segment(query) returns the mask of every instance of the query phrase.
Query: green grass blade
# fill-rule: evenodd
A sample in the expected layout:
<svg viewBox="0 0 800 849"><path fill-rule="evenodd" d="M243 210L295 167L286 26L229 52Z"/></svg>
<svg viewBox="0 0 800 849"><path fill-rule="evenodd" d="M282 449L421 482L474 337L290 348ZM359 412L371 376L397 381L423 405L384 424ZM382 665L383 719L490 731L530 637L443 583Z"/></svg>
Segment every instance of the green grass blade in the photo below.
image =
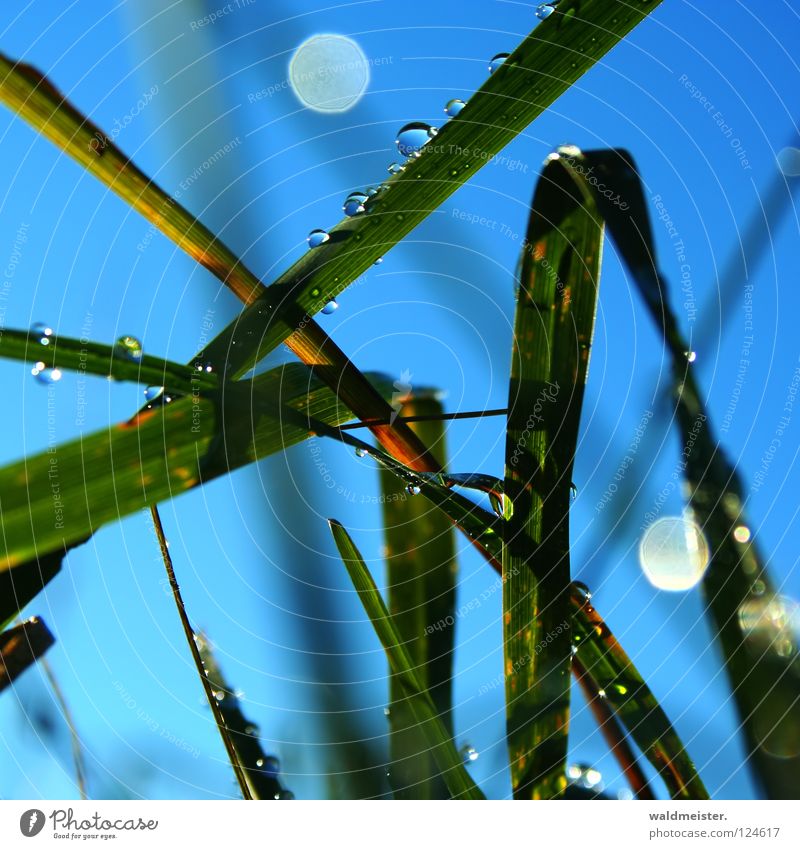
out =
<svg viewBox="0 0 800 849"><path fill-rule="evenodd" d="M214 361L229 360L234 374L244 374L258 361L342 291L420 223L500 151L660 4L660 0L633 3L626 0L562 0L553 15L535 27L472 97L456 118L448 121L403 172L388 180L386 188L366 204L366 213L344 220L330 230L330 240L295 263L268 288L262 306L271 312L268 324L254 305L210 343L203 355ZM234 338L238 342L235 351L230 347Z"/></svg>
<svg viewBox="0 0 800 849"><path fill-rule="evenodd" d="M638 671L588 599L580 590L573 587L571 595L573 642L577 649L577 655L586 672L595 683L598 691L611 706L641 750L655 767L673 799L694 800L709 799L708 794L676 731Z"/></svg>
<svg viewBox="0 0 800 849"><path fill-rule="evenodd" d="M3 532L0 542L0 623L12 616L57 573L65 548L83 541L100 526L192 488L219 475L282 450L310 436L309 420L335 425L352 418L350 411L303 365L293 364L274 369L246 382L224 387L224 404L218 395L191 395L145 412L133 420L53 448L0 469L0 504ZM391 380L375 375L374 382L390 393Z"/></svg>
<svg viewBox="0 0 800 849"><path fill-rule="evenodd" d="M129 381L154 386L162 386L174 393L190 393L195 390L216 388L218 382L216 374L207 372L200 362L193 368L144 354L138 359L130 359L118 345L113 347L97 343L53 335L45 337L25 331L6 329L0 335L0 357L32 363L42 363L42 368L76 371L122 381ZM41 338L46 338L48 345L41 344Z"/></svg>
<svg viewBox="0 0 800 849"><path fill-rule="evenodd" d="M422 687L427 690L448 733L452 736L451 702L456 569L453 529L449 519L425 499L409 496L406 484L385 467L380 472L385 533L389 611ZM390 686L390 777L396 798L447 798L447 792L439 776L425 737L418 726L401 683L393 677ZM413 426L423 441L442 459L446 456L444 426L441 421L430 420ZM403 415L435 416L442 412L442 404L431 395L421 397L418 393L402 406Z"/></svg>
<svg viewBox="0 0 800 849"><path fill-rule="evenodd" d="M0 693L13 683L23 672L37 661L55 643L55 639L43 620L35 616L26 621L0 633Z"/></svg>
<svg viewBox="0 0 800 849"><path fill-rule="evenodd" d="M706 610L717 633L734 699L742 722L748 757L769 798L796 798L800 793L800 678L797 674L798 647L778 592L754 541L737 541L734 530L752 527L743 512L744 494L738 474L714 436L679 325L666 296L668 281L659 271L648 208L634 162L626 151L600 151L585 154L597 180L624 200L625 207L598 199L610 233L664 339L670 356L678 395L676 416L683 444L692 448L683 452L689 506L708 540L712 559L702 584ZM757 623L754 629L747 628L748 621Z"/></svg>
<svg viewBox="0 0 800 849"><path fill-rule="evenodd" d="M544 170L536 188L524 251L514 331L506 447L506 495L512 509L504 527L503 590L508 743L514 798L555 798L565 790L571 654L569 620L569 513L572 473L597 302L603 227L590 193L575 179L571 165L554 153Z"/></svg>
<svg viewBox="0 0 800 849"><path fill-rule="evenodd" d="M484 799L483 795L468 773L428 692L420 682L417 671L364 561L344 527L332 518L329 522L338 549L361 601L385 650L395 684L402 689L420 732L425 735L427 746L453 799Z"/></svg>

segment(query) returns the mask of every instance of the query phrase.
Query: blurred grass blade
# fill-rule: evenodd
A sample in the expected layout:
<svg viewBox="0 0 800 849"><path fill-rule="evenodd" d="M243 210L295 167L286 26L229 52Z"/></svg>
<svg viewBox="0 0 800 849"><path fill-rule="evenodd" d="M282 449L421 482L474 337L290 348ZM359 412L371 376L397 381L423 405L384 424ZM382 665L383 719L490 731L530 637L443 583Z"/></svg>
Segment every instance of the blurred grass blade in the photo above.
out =
<svg viewBox="0 0 800 849"><path fill-rule="evenodd" d="M310 434L309 420L336 425L353 418L351 413L304 365L292 364L261 374L252 380L225 386L220 392L187 396L144 412L131 422L118 424L73 442L62 444L0 469L0 504L3 534L0 543L0 623L13 615L58 572L65 548L83 541L101 525L171 497L218 476L305 440ZM390 393L391 380L375 375L374 383Z"/></svg>
<svg viewBox="0 0 800 849"><path fill-rule="evenodd" d="M599 183L624 200L624 205L604 202L603 213L618 250L661 333L672 359L673 376L677 389L677 419L684 448L684 470L690 508L708 540L712 558L702 582L706 610L719 639L728 676L744 732L748 756L763 787L770 798L797 798L800 793L800 680L797 639L791 628L789 603L781 598L753 539L750 524L743 512L744 496L738 474L714 436L684 340L666 294L667 282L659 269L648 210L637 169L629 152L618 150L586 153L586 159Z"/></svg>
<svg viewBox="0 0 800 849"><path fill-rule="evenodd" d="M24 622L0 633L0 692L13 683L23 672L37 661L55 643L55 639L43 620L37 617L33 617Z"/></svg>
<svg viewBox="0 0 800 849"><path fill-rule="evenodd" d="M208 372L198 364L192 368L145 354L135 357L128 355L120 345L112 346L53 335L44 336L23 331L4 329L0 337L0 357L32 363L43 363L39 369L54 368L62 371L71 370L121 381L129 381L154 386L161 386L174 393L190 393L196 389L216 388L218 382L216 374ZM41 343L42 339L48 340L46 346Z"/></svg>
<svg viewBox="0 0 800 849"><path fill-rule="evenodd" d="M408 486L384 466L381 473L381 484L385 533L389 612L421 685L428 692L448 733L452 738L452 664L453 660L456 566L453 528L447 517L424 499L409 496ZM417 724L402 684L393 676L390 685L390 778L396 798L447 798L447 790L440 778L425 736ZM443 421L430 420L411 426L441 460L446 456ZM401 407L405 416L437 416L443 407L433 394L416 394Z"/></svg>
<svg viewBox="0 0 800 849"><path fill-rule="evenodd" d="M508 409L505 489L510 514L504 525L503 566L504 633L508 742L514 798L557 798L565 790L571 654L569 619L569 511L572 474L598 294L603 227L591 194L575 177L572 166L558 154L552 154L536 187L523 255L515 322Z"/></svg>
<svg viewBox="0 0 800 849"><path fill-rule="evenodd" d="M404 645L403 641L361 556L347 532L338 521L329 520L334 539L356 590L382 644L386 653L394 682L401 689L412 712L420 732L425 735L427 746L453 799L484 799L483 795L468 773L445 725L438 713L429 693L420 682L417 671Z"/></svg>
<svg viewBox="0 0 800 849"><path fill-rule="evenodd" d="M375 263L498 153L660 4L660 0L632 3L625 0L562 0L549 18L538 24L469 100L458 116L448 121L422 150L419 158L407 161L405 170L387 180L387 188L367 201L365 213L342 221L328 230L331 238L324 245L308 253L282 274L266 292L264 303L272 313L267 327L254 306L209 344L204 354L219 361L229 359L235 374L243 374L298 327ZM230 346L236 339L236 351Z"/></svg>
<svg viewBox="0 0 800 849"><path fill-rule="evenodd" d="M577 648L577 655L588 676L595 682L597 689L612 707L639 747L658 771L673 799L709 799L708 794L678 736L662 709L637 670L586 596L581 590L573 587L571 594L573 641Z"/></svg>

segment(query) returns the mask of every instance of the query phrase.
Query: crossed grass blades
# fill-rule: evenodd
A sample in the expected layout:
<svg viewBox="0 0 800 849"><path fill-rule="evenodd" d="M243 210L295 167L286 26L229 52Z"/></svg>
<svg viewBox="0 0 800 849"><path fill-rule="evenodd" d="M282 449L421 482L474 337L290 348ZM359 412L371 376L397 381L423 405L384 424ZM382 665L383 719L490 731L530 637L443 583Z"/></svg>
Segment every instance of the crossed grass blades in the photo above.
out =
<svg viewBox="0 0 800 849"><path fill-rule="evenodd" d="M164 398L113 430L56 449L55 457L65 485L79 490L54 535L50 484L42 455L0 470L4 532L0 579L0 621L9 620L59 571L64 552L119 515L144 508L314 434L336 438L376 457L386 473L427 498L431 510L412 511L407 520L420 539L430 537L423 524L437 521L429 571L420 563L414 586L390 590L390 614L350 537L338 523L330 523L349 573L388 655L397 717L392 722L392 758L399 765L424 756L396 781L395 794L482 799L453 745L448 687L453 646L434 641L410 650L404 618L411 606L401 593L414 593L428 614L454 607L451 528L464 531L492 566L502 569L509 752L515 798L554 798L568 793L566 766L570 670L595 699L603 699L604 730L637 792L649 793L630 741L655 765L672 798L706 798L706 791L677 735L644 682L581 589L569 582L569 488L598 291L603 221L632 258L632 272L679 365L680 338L664 304L662 280L631 246L649 229L643 202L625 218L584 180L579 150L561 151L547 164L535 196L520 287L512 360L505 481L478 484L498 508L494 516L455 490L476 485L475 476L448 476L427 444L402 417L392 420L388 380L360 373L311 317L429 214L659 4L566 0L530 34L436 138L359 216L333 227L329 244L301 259L268 288L184 208L147 178L112 142L34 69L0 56L0 96L7 105L86 168L228 286L247 306L243 313L185 367L149 356L131 365L113 347L54 339L44 356L26 332L5 332L0 343L0 354L64 369L88 362L93 373L165 386ZM715 555L706 579L709 601L741 708L756 769L770 795L796 795L796 768L781 787L766 775L762 729L776 729L796 702L797 674L785 663L747 653L729 622L756 575L767 578L752 547L742 552L729 542L733 499L722 513L713 506L732 489L730 472L708 436L703 455L716 464L716 475L697 465L687 469L695 510L704 518ZM277 369L248 381L241 378L283 340L304 364ZM606 155L604 166L626 192L641 192L630 162L618 154ZM773 698L757 723L751 720L763 703L748 704L739 685L755 673ZM699 409L698 391L683 369L678 405L682 423ZM338 428L353 418L366 423L380 447L369 446ZM456 152L466 146L483 154L467 161ZM98 473L84 484L82 470L88 462ZM103 506L113 498L122 509L109 512ZM387 509L389 538L397 520Z"/></svg>

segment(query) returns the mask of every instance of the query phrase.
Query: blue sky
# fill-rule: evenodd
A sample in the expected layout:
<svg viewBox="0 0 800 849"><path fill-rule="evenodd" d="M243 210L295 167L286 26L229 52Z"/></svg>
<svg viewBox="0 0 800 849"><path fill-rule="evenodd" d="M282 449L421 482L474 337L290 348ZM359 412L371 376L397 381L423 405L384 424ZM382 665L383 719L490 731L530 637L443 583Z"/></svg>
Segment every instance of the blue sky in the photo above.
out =
<svg viewBox="0 0 800 849"><path fill-rule="evenodd" d="M800 4L666 0L650 18L505 150L506 164L489 164L341 298L338 312L318 319L359 367L444 390L449 411L501 407L506 403L517 254L535 181L545 155L558 144L628 147L638 162L654 214L667 214L675 229L655 219L654 231L672 302L698 356L696 366L718 434L749 491L775 432L800 354L794 319L798 312L796 180L781 177L774 157L786 145L800 146L798 66L791 56L800 36ZM384 178L398 128L412 119L442 123L444 103L480 87L493 54L510 51L536 23L532 2L402 3L380 0L324 6L303 1L241 3L206 26L196 25L224 3L124 1L99 16L96 3L6 3L0 11L1 50L36 65L101 127L120 127L115 142L217 233L267 282L305 251L308 231L337 222L345 195ZM163 506L162 514L191 617L211 637L228 678L244 691L247 711L284 764L287 784L303 799L336 793L337 748L324 712L348 705L360 734L384 745L386 686L384 657L335 553L324 518L336 515L351 531L380 581L381 523L377 471L336 443L302 445ZM679 447L661 402L667 365L656 331L608 244L575 479L580 494L572 509L573 571L595 589L595 601L672 717L713 794L735 798L754 794L736 735L736 720L697 590L675 595L654 590L640 572L635 550L645 515L677 462ZM86 746L93 796L221 798L235 793L232 778L186 650L146 516L133 516L102 530L68 557L68 567L29 610L43 615L59 639L50 656ZM0 197L0 264L15 263L3 323L22 328L43 319L62 334L110 342L125 332L139 337L148 352L187 361L201 344L208 322L219 332L240 308L234 297L77 166L4 110L0 114L3 187ZM53 390L42 386L18 363L0 362L7 398L0 453L5 462L127 417L139 403L142 388L66 376ZM501 689L479 696L478 689L502 672L499 594L457 622L456 739L479 750L472 774L492 796L507 796ZM36 669L0 701L0 797L74 797L68 740L40 718L58 713ZM304 109L285 83L292 51L320 31L355 38L372 64L368 91L353 109L334 116ZM800 595L796 558L799 420L792 420L776 459L747 503L751 526L784 593ZM448 430L451 470L502 474L502 420L454 423ZM643 416L655 411L631 473L642 485L618 527L597 506ZM579 697L571 732L572 759L599 767L612 793L625 786ZM460 540L459 604L480 596L496 578ZM740 375L740 349L751 334L750 362ZM682 282L698 308L695 317L683 306ZM329 490L319 473L322 461L338 485ZM679 513L683 505L677 492L664 511ZM493 226L469 223L462 214L485 217ZM752 297L752 326L745 325L747 299Z"/></svg>

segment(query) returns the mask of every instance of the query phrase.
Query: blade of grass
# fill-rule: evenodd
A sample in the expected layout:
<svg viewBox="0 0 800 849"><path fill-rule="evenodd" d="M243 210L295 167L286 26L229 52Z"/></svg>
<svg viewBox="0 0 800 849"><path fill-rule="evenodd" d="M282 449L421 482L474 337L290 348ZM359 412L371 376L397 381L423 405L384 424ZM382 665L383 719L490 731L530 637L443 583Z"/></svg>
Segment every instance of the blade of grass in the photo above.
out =
<svg viewBox="0 0 800 849"><path fill-rule="evenodd" d="M238 698L223 681L220 671L205 640L197 634L191 624L176 576L170 552L157 506L153 505L150 509L153 525L184 634L224 746L243 796L245 800L287 798L286 791L277 779L276 759L267 757L262 750L253 725L247 721L240 707Z"/></svg>
<svg viewBox="0 0 800 849"><path fill-rule="evenodd" d="M267 290L259 280L233 253L230 249L197 219L146 175L92 122L78 111L49 81L30 65L14 62L0 53L0 99L34 128L69 155L220 280L247 305L258 301L248 315L249 321L259 327L255 334L244 328L235 341L231 336L222 346L222 357L212 360L201 353L189 364L212 362L223 378L232 376L234 351L258 349L264 326L272 320L273 308L260 302ZM388 419L392 411L388 404L312 319L307 317L291 334L282 338L300 360L317 368L317 373L361 419ZM382 444L415 468L434 470L423 446L405 424L401 422L392 427L377 425L370 428ZM241 326L238 318L231 327Z"/></svg>
<svg viewBox="0 0 800 849"><path fill-rule="evenodd" d="M759 610L769 619L769 604L782 605L778 591L751 536L750 524L744 514L744 494L739 477L713 433L684 339L666 295L668 283L659 270L648 209L640 179L631 155L624 150L587 152L587 160L597 180L625 201L624 207L597 198L617 248L662 336L672 360L673 378L677 388L676 418L684 447L684 470L689 506L708 539L712 559L702 582L706 607L720 644L726 670L743 727L748 757L763 788L770 798L796 798L800 791L800 678L797 674L798 646L789 629L773 626L773 639L764 639L765 633L749 632L746 623L750 615L759 620Z"/></svg>
<svg viewBox="0 0 800 849"><path fill-rule="evenodd" d="M55 639L43 620L37 617L32 618L0 633L0 692L13 683L23 672L37 661L55 643Z"/></svg>
<svg viewBox="0 0 800 849"><path fill-rule="evenodd" d="M14 566L30 572L1 585L0 611L10 617L57 571L65 547L83 540L101 525L158 502L306 439L310 434L309 419L337 425L353 417L332 392L299 363L268 371L252 380L224 386L220 392L194 394L144 412L132 422L123 423L69 443L54 446L44 452L0 469L0 500L3 534L0 544L0 577ZM375 376L375 382L390 393L391 380ZM59 553L58 564L46 559L53 551ZM16 609L5 610L8 603Z"/></svg>
<svg viewBox="0 0 800 849"><path fill-rule="evenodd" d="M42 363L41 368L56 368L62 371L72 370L122 381L129 381L155 386L162 386L175 393L190 393L196 389L214 389L218 384L217 375L206 371L199 363L191 367L182 365L145 354L139 359L129 359L118 346L112 347L98 343L51 335L44 337L24 331L4 329L0 337L0 357L32 363ZM47 345L40 344L43 338L47 340Z"/></svg>
<svg viewBox="0 0 800 849"><path fill-rule="evenodd" d="M573 645L578 645L579 666L590 674L593 692L606 692L605 700L644 755L664 778L670 792L676 798L708 799L708 795L693 764L668 718L632 663L595 608L588 604L586 596L575 584L570 584L569 599ZM335 430L320 424L315 426L317 431L341 439L350 446L368 453L404 482L419 486L421 494L431 500L484 553L489 564L500 573L502 553L502 539L495 529L497 518L446 487L436 479L444 476L419 474L397 462L387 454L348 434L337 434ZM630 770L629 761L622 761L622 767L627 774ZM616 685L622 683L627 692L621 693Z"/></svg>
<svg viewBox="0 0 800 849"><path fill-rule="evenodd" d="M446 729L452 738L451 701L454 628L446 623L454 622L456 565L452 524L442 512L435 510L425 499L409 497L407 486L386 468L380 472L385 536L389 612L422 687L427 690ZM447 791L439 776L425 737L417 725L402 684L393 677L390 684L390 775L395 798L447 798ZM405 417L421 416L426 420L414 426L423 441L440 457L446 456L444 426L440 418L442 406L435 396L416 394L401 407Z"/></svg>
<svg viewBox="0 0 800 849"><path fill-rule="evenodd" d="M484 799L483 795L468 773L428 692L421 683L395 624L367 567L346 530L338 521L330 518L329 523L338 549L361 601L385 650L394 681L403 691L421 733L425 735L429 750L453 799Z"/></svg>
<svg viewBox="0 0 800 849"><path fill-rule="evenodd" d="M678 736L656 699L629 658L584 593L573 585L571 592L573 639L582 668L595 683L596 689L612 707L642 751L658 771L673 799L709 799L708 794Z"/></svg>
<svg viewBox="0 0 800 849"><path fill-rule="evenodd" d="M88 800L87 779L87 772L83 754L83 749L72 714L65 696L56 676L47 658L43 657L39 660L39 664L42 669L61 712L62 717L67 727L70 738L72 755L75 771L76 783L80 798L84 800Z"/></svg>
<svg viewBox="0 0 800 849"><path fill-rule="evenodd" d="M525 245L515 321L506 445L506 494L511 512L504 525L503 590L508 745L514 798L557 798L565 789L571 653L569 622L569 513L572 473L597 302L603 227L592 197L575 177L571 166L558 154L552 154L536 187Z"/></svg>

